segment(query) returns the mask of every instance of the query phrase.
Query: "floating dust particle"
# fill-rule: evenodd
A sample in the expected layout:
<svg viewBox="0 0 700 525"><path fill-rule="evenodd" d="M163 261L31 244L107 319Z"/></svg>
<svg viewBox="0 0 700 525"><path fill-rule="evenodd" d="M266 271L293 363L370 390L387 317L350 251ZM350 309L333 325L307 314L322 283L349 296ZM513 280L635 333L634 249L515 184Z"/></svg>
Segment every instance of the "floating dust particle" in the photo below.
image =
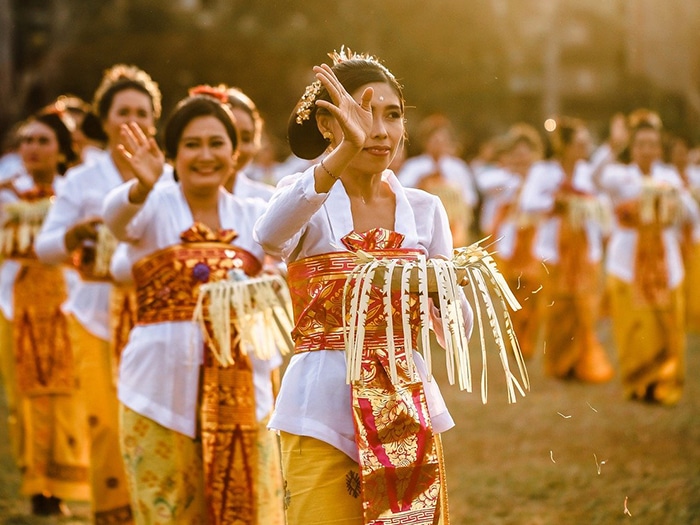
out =
<svg viewBox="0 0 700 525"><path fill-rule="evenodd" d="M597 469L597 472L599 476L601 474L602 466L606 464L606 460L602 460L599 462L596 454L594 452L594 457Z"/></svg>
<svg viewBox="0 0 700 525"><path fill-rule="evenodd" d="M624 514L629 516L631 517L632 515L628 508L628 504L627 506L628 501L628 497L626 496L624 500Z"/></svg>
<svg viewBox="0 0 700 525"><path fill-rule="evenodd" d="M556 413L562 417L562 418L567 419L569 419L573 416L571 415L566 415L560 412L558 412Z"/></svg>
<svg viewBox="0 0 700 525"><path fill-rule="evenodd" d="M550 450L550 458L552 462L552 463L556 463L556 462L553 457L553 452L554 451Z"/></svg>
<svg viewBox="0 0 700 525"><path fill-rule="evenodd" d="M554 299L549 305L546 306L548 307L552 307L555 303Z"/></svg>
<svg viewBox="0 0 700 525"><path fill-rule="evenodd" d="M546 339L543 343L543 354L546 354L546 347L547 343Z"/></svg>
<svg viewBox="0 0 700 525"><path fill-rule="evenodd" d="M546 267L545 261L541 261L541 263L546 273L549 275L550 273L547 266Z"/></svg>
<svg viewBox="0 0 700 525"><path fill-rule="evenodd" d="M540 285L537 289L531 292L532 294L536 294L537 293L543 289L543 285Z"/></svg>
<svg viewBox="0 0 700 525"><path fill-rule="evenodd" d="M520 272L520 273L517 280L517 289L520 289L521 287L521 282L522 272Z"/></svg>
<svg viewBox="0 0 700 525"><path fill-rule="evenodd" d="M587 402L587 404L591 410L592 410L597 413L598 412L597 409L594 408L591 404Z"/></svg>

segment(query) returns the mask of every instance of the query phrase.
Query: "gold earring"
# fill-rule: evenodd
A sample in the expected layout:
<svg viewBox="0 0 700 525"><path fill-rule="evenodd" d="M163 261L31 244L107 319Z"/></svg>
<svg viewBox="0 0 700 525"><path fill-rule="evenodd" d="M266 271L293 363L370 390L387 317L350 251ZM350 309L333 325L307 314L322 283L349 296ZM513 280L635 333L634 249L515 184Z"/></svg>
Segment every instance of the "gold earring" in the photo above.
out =
<svg viewBox="0 0 700 525"><path fill-rule="evenodd" d="M326 141L331 142L333 141L334 137L333 133L330 131L326 131L324 132L323 133L323 137Z"/></svg>

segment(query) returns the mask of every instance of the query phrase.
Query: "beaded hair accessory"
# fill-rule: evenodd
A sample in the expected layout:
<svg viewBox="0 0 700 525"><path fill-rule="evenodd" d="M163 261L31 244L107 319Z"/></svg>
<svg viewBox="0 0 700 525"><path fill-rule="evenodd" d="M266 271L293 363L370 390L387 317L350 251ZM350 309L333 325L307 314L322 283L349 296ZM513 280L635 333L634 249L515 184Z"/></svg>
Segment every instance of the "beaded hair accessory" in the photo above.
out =
<svg viewBox="0 0 700 525"><path fill-rule="evenodd" d="M307 86L296 111L296 123L301 125L305 121L309 119L317 98L322 89L321 81L317 80ZM373 62L381 66L390 76L394 77L385 67L381 65L378 59L374 56L362 53L356 53L342 45L340 52L334 50L332 53L328 53L328 57L332 59L334 66L346 61L354 59L359 59Z"/></svg>
<svg viewBox="0 0 700 525"><path fill-rule="evenodd" d="M189 96L193 96L200 95L208 96L217 100L223 104L228 104L228 95L225 86L221 85L217 86L203 85L199 85L189 89L188 92Z"/></svg>

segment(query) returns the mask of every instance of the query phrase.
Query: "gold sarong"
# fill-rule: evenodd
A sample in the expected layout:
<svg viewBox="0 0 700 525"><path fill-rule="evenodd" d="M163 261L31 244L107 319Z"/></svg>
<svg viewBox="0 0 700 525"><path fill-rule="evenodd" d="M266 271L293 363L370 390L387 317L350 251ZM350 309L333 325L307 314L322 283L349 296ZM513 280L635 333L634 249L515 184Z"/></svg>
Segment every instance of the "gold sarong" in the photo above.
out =
<svg viewBox="0 0 700 525"><path fill-rule="evenodd" d="M559 243L559 260L557 264L549 264L545 287L546 306L542 308L544 323L544 361L546 373L559 378L574 378L588 382L603 382L612 378L614 371L596 334L600 298L601 282L600 264L589 260L589 245L584 222L574 222L569 212L568 199L586 199L584 195L561 192L553 215L560 216Z"/></svg>
<svg viewBox="0 0 700 525"><path fill-rule="evenodd" d="M392 298L395 318L397 384L392 383L386 345L386 320L383 316L383 301L381 288L374 285L369 293L369 307L365 329L365 346L363 350L361 379L352 384L352 410L360 459L360 474L365 525L410 523L432 525L438 522L441 511L446 512L446 501L440 500L446 489L441 476L441 461L431 423L422 383L410 374L403 343L400 294L396 292ZM297 352L344 349L343 309L343 291L347 277L357 263L353 252L336 252L297 261L288 265L288 279L296 323L293 333ZM362 234L352 233L342 240L350 250L363 249L378 258L411 259L417 257L418 251L401 249L403 234L377 229ZM409 314L416 324L418 317L418 300L414 297L411 301Z"/></svg>
<svg viewBox="0 0 700 525"><path fill-rule="evenodd" d="M60 308L67 295L63 273L60 267L43 265L35 259L25 258L16 279L14 287L14 351L19 399L18 414L22 425L20 463L22 470L21 492L26 495L45 493L62 499L89 501L91 493L89 479L89 448L85 409L76 386L77 379L66 319Z"/></svg>
<svg viewBox="0 0 700 525"><path fill-rule="evenodd" d="M619 358L620 374L625 395L629 398L674 405L681 398L685 372L685 351L684 304L682 290L682 285L668 292L669 301L663 305L648 303L639 301L635 286L610 276L609 283L614 336Z"/></svg>

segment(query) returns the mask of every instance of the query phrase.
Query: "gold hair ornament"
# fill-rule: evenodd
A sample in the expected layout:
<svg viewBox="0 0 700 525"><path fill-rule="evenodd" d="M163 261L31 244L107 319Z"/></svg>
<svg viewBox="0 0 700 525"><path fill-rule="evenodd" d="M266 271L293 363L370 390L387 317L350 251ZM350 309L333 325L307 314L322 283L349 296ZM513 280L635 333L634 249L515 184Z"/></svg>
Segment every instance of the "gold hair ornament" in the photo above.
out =
<svg viewBox="0 0 700 525"><path fill-rule="evenodd" d="M315 104L316 97L317 97L321 90L322 86L321 82L318 80L307 86L304 93L301 98L301 102L296 112L296 123L301 125L305 121L309 119L312 110Z"/></svg>

